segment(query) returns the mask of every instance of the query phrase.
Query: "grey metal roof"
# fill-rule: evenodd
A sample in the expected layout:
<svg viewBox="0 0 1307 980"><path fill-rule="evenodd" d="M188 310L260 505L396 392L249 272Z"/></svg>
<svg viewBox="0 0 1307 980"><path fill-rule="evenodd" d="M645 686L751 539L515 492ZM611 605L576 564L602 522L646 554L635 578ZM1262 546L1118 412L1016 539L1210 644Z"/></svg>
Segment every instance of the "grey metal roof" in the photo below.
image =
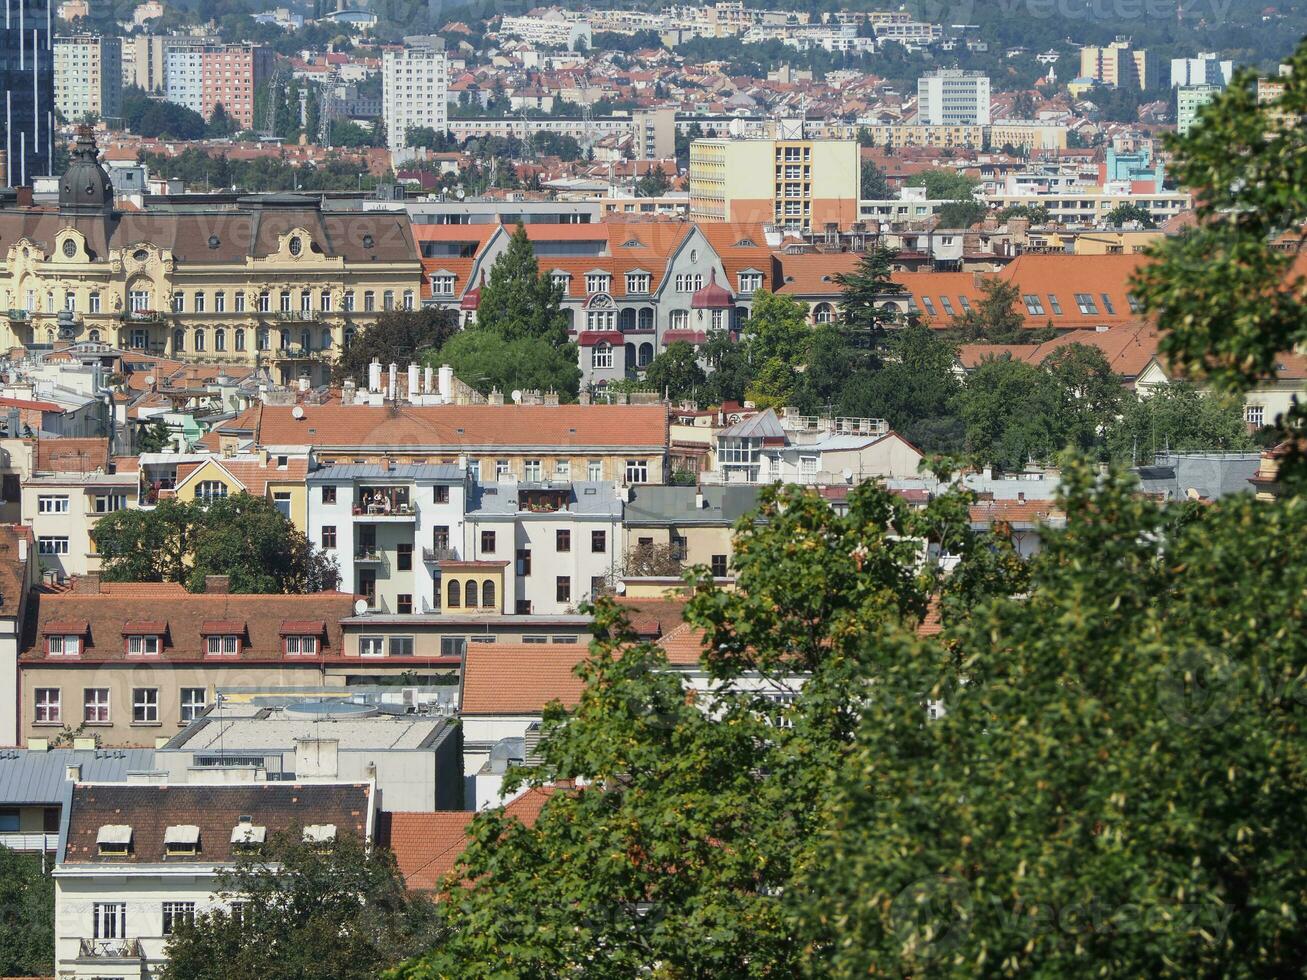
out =
<svg viewBox="0 0 1307 980"><path fill-rule="evenodd" d="M56 749L41 751L22 749L0 749L0 804L54 804L60 802L68 766L81 766L80 781L112 782L125 780L128 773L150 771L154 764L154 751L149 749L106 749L90 750Z"/></svg>
<svg viewBox="0 0 1307 980"><path fill-rule="evenodd" d="M694 523L717 524L732 524L741 517L756 509L761 488L757 485L708 485L701 488L686 486L639 485L632 487L631 499L626 505L624 521L628 524L687 524ZM699 493L703 498L704 507L696 506Z"/></svg>
<svg viewBox="0 0 1307 980"><path fill-rule="evenodd" d="M1143 492L1162 494L1168 499L1185 499L1193 489L1203 499L1215 499L1234 493L1251 491L1249 480L1256 474L1260 459L1259 453L1202 453L1182 454L1175 453L1158 455L1152 464L1136 468Z"/></svg>
<svg viewBox="0 0 1307 980"><path fill-rule="evenodd" d="M324 483L363 479L391 479L454 483L461 483L464 478L464 470L455 464L397 464L393 468L372 464L333 464L311 472L307 477L308 483Z"/></svg>
<svg viewBox="0 0 1307 980"><path fill-rule="evenodd" d="M479 482L473 484L467 509L469 517L502 515L508 516L531 512L519 510L519 490L568 489L567 510L553 513L619 518L621 514L621 506L611 482L576 481L569 484L519 483L487 484Z"/></svg>
<svg viewBox="0 0 1307 980"><path fill-rule="evenodd" d="M717 432L718 439L723 437L763 439L770 438L786 438L787 434L774 410L769 408Z"/></svg>

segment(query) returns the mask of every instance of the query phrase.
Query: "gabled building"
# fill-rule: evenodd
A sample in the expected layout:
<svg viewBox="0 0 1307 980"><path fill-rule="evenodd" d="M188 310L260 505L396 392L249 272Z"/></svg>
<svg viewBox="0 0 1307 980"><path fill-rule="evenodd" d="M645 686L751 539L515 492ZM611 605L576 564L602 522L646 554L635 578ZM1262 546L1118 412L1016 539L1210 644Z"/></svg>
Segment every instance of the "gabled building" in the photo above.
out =
<svg viewBox="0 0 1307 980"><path fill-rule="evenodd" d="M133 980L156 976L166 960L165 949L174 929L213 907L228 905L231 899L218 895L220 874L231 869L242 854L256 854L275 834L300 832L307 841L329 841L348 835L370 843L375 829L376 795L372 783L252 783L228 785L77 782L68 793L55 872L55 972L61 977L93 979L111 976Z"/></svg>

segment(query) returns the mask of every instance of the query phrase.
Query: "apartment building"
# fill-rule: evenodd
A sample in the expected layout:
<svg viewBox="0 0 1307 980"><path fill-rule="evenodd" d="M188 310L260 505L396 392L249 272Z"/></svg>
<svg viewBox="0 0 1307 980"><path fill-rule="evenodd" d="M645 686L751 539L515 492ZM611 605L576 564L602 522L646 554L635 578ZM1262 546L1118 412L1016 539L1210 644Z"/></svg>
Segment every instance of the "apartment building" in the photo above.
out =
<svg viewBox="0 0 1307 980"><path fill-rule="evenodd" d="M1118 37L1111 44L1100 46L1085 46L1081 48L1080 76L1111 88L1122 87L1144 90L1155 88L1158 81L1158 61L1146 50L1133 48L1129 38Z"/></svg>
<svg viewBox="0 0 1307 980"><path fill-rule="evenodd" d="M164 47L164 92L167 100L203 115L204 83L204 43L198 39L190 43L170 38Z"/></svg>
<svg viewBox="0 0 1307 980"><path fill-rule="evenodd" d="M114 121L120 120L122 112L122 75L121 42L119 38L80 34L56 37L54 45L54 83L56 108L68 120L79 121L91 118Z"/></svg>
<svg viewBox="0 0 1307 980"><path fill-rule="evenodd" d="M592 43L591 25L587 19L569 17L556 8L552 8L537 16L502 16L497 33L522 39L531 45L589 51Z"/></svg>
<svg viewBox="0 0 1307 980"><path fill-rule="evenodd" d="M819 230L831 222L844 227L857 219L857 204L860 194L860 160L858 143L854 140L709 139L693 141L690 150L690 219L705 222L760 222L798 231Z"/></svg>
<svg viewBox="0 0 1307 980"><path fill-rule="evenodd" d="M19 744L19 673L18 664L24 641L32 592L38 580L38 565L34 555L34 542L28 528L4 523L0 528L0 692L5 692L0 698L0 746L14 746Z"/></svg>
<svg viewBox="0 0 1307 980"><path fill-rule="evenodd" d="M983 72L954 69L941 69L922 75L918 80L918 122L927 126L986 125L990 124L990 79Z"/></svg>
<svg viewBox="0 0 1307 980"><path fill-rule="evenodd" d="M199 112L208 120L217 106L222 105L226 113L244 129L254 129L255 123L256 93L260 91L271 77L274 55L272 49L255 44L243 43L204 47L200 53L200 85Z"/></svg>
<svg viewBox="0 0 1307 980"><path fill-rule="evenodd" d="M1229 85L1233 75L1233 60L1220 60L1216 52L1199 53L1195 58L1182 58L1172 59L1170 65L1170 84L1173 88L1183 86L1212 86L1223 88Z"/></svg>
<svg viewBox="0 0 1307 980"><path fill-rule="evenodd" d="M384 51L382 68L383 90L383 116L389 149L394 153L408 148L407 133L410 128L428 127L441 134L447 130L447 112L448 64L442 39L435 35L427 37L405 37L403 49Z"/></svg>
<svg viewBox="0 0 1307 980"><path fill-rule="evenodd" d="M1205 83L1180 85L1175 88L1176 110L1176 130L1179 135L1186 135L1197 121L1200 109L1216 99L1223 90L1221 86Z"/></svg>
<svg viewBox="0 0 1307 980"><path fill-rule="evenodd" d="M369 610L402 615L431 613L441 610L441 569L462 558L464 513L468 503L470 478L466 468L448 464L364 464L340 463L321 468L308 475L308 538L337 559L343 586L366 599ZM494 590L480 589L471 608L498 611L502 608Z"/></svg>
<svg viewBox="0 0 1307 980"><path fill-rule="evenodd" d="M61 841L53 874L55 893L55 972L65 978L115 977L134 980L157 976L166 960L166 948L175 927L216 906L229 906L231 898L221 894L220 875L231 870L242 855L256 852L275 835L297 828L308 841L327 842L346 835L371 842L376 820L376 787L370 782L203 784L86 783L74 782L61 826Z"/></svg>

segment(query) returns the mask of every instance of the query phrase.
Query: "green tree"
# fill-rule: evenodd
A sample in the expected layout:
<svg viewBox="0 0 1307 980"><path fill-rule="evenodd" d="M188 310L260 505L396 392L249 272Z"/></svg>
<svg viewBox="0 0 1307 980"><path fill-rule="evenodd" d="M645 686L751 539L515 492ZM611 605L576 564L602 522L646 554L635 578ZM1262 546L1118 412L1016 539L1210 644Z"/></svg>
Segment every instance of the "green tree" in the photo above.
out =
<svg viewBox="0 0 1307 980"><path fill-rule="evenodd" d="M896 320L898 314L891 308L886 308L886 297L901 294L903 288L893 281L892 261L897 253L891 249L878 246L860 256L858 265L852 273L839 273L834 278L842 293L840 312L842 325L852 336L856 345L873 351L879 347L887 327Z"/></svg>
<svg viewBox="0 0 1307 980"><path fill-rule="evenodd" d="M373 134L360 124L348 119L334 119L331 124L329 136L330 145L335 146L353 148L367 147L373 144Z"/></svg>
<svg viewBox="0 0 1307 980"><path fill-rule="evenodd" d="M979 181L951 168L936 168L923 171L908 180L909 186L925 187L928 200L969 201L974 200L974 192L979 185Z"/></svg>
<svg viewBox="0 0 1307 980"><path fill-rule="evenodd" d="M241 493L209 502L163 499L151 510L122 510L98 520L94 534L106 581L177 582L193 591L202 591L206 575L229 575L232 593L307 593L335 589L340 578L333 559L314 546L270 500Z"/></svg>
<svg viewBox="0 0 1307 980"><path fill-rule="evenodd" d="M727 401L741 402L744 398L745 391L754 374L754 370L742 345L731 340L726 330L710 331L707 342L701 349L701 354L708 368L708 377L700 401L700 406L719 405Z"/></svg>
<svg viewBox="0 0 1307 980"><path fill-rule="evenodd" d="M568 341L568 320L561 308L563 286L554 284L549 277L540 273L533 249L523 224L519 223L503 253L497 258L491 268L487 283L481 289L475 329L496 332L509 342L524 338L538 338L555 347L563 347Z"/></svg>
<svg viewBox="0 0 1307 980"><path fill-rule="evenodd" d="M1025 317L1020 308L1021 297L1019 287L995 276L982 279L979 287L984 297L953 320L953 332L959 341L1005 344L1035 343L1025 325Z"/></svg>
<svg viewBox="0 0 1307 980"><path fill-rule="evenodd" d="M811 331L807 323L808 310L806 305L785 294L760 291L754 295L749 317L744 326L745 332L744 340L751 361L757 366L774 359L792 368L803 362L811 336Z"/></svg>
<svg viewBox="0 0 1307 980"><path fill-rule="evenodd" d="M1004 223L1013 218L1019 218L1028 220L1032 226L1046 224L1050 221L1050 213L1045 205L1011 205L1000 210L997 214L997 219L1000 223Z"/></svg>
<svg viewBox="0 0 1307 980"><path fill-rule="evenodd" d="M1057 384L1049 373L1024 361L994 358L984 360L969 376L960 398L959 413L964 424L967 450L986 462L1008 469L1020 469L1030 460L1047 460L1065 447L1064 421L1060 413L1062 398Z"/></svg>
<svg viewBox="0 0 1307 980"><path fill-rule="evenodd" d="M366 846L352 835L342 834L330 845L308 844L289 832L270 839L257 853L241 855L233 869L220 876L218 891L224 898L245 903L239 917L222 907L197 915L193 924L181 924L170 939L161 975L168 980L281 980L311 976L369 980L440 937L436 913L429 900L409 894L389 850Z"/></svg>
<svg viewBox="0 0 1307 980"><path fill-rule="evenodd" d="M707 379L704 371L699 362L699 356L693 345L681 340L669 344L645 369L645 380L660 393L676 400L692 397L702 388Z"/></svg>
<svg viewBox="0 0 1307 980"><path fill-rule="evenodd" d="M155 453L163 451L171 442L171 430L165 422L160 420L138 430L137 453Z"/></svg>
<svg viewBox="0 0 1307 980"><path fill-rule="evenodd" d="M1151 213L1147 209L1137 204L1132 203L1118 205L1107 214L1104 220L1107 225L1118 228L1128 223L1138 223L1142 228L1151 229L1155 227L1156 223Z"/></svg>
<svg viewBox="0 0 1307 980"><path fill-rule="evenodd" d="M382 313L373 324L356 336L348 347L343 350L333 367L333 377L338 383L349 377L361 382L366 380L368 367L374 359L386 366L393 363L403 367L410 363L422 361L427 352L437 349L458 332L457 311L424 307L414 310L397 310Z"/></svg>
<svg viewBox="0 0 1307 980"><path fill-rule="evenodd" d="M227 112L224 106L220 102L215 104L214 108L207 123L205 135L211 138L224 138L232 135L238 130L239 125Z"/></svg>
<svg viewBox="0 0 1307 980"><path fill-rule="evenodd" d="M40 855L15 852L0 845L0 976L43 976L53 974L55 887L49 873L43 870Z"/></svg>
<svg viewBox="0 0 1307 980"><path fill-rule="evenodd" d="M864 160L861 165L860 182L860 194L863 199L879 200L888 198L890 194L886 173L874 161Z"/></svg>
<svg viewBox="0 0 1307 980"><path fill-rule="evenodd" d="M575 344L554 345L538 337L524 336L509 341L496 331L472 328L458 333L435 354L429 356L429 363L449 363L458 379L485 394L494 389L506 394L516 389L553 390L568 399L575 399L578 394L581 376Z"/></svg>
<svg viewBox="0 0 1307 980"><path fill-rule="evenodd" d="M1119 460L1135 460L1144 464L1162 451L1253 451L1256 447L1243 419L1242 402L1238 397L1216 393L1204 394L1191 383L1175 382L1167 385L1154 387L1142 396L1125 396L1119 420L1108 431L1108 444L1112 456Z"/></svg>
<svg viewBox="0 0 1307 980"><path fill-rule="evenodd" d="M1099 453L1108 432L1117 422L1126 393L1100 348L1079 344L1069 344L1055 351L1044 360L1042 367L1052 378L1060 395L1060 430L1065 446L1077 449L1088 456Z"/></svg>
<svg viewBox="0 0 1307 980"><path fill-rule="evenodd" d="M978 201L969 200L967 201L951 201L940 207L936 213L940 227L949 228L969 228L983 220L987 212L984 204Z"/></svg>
<svg viewBox="0 0 1307 980"><path fill-rule="evenodd" d="M661 166L651 166L646 172L635 184L635 196L652 198L664 196L671 188L671 181Z"/></svg>

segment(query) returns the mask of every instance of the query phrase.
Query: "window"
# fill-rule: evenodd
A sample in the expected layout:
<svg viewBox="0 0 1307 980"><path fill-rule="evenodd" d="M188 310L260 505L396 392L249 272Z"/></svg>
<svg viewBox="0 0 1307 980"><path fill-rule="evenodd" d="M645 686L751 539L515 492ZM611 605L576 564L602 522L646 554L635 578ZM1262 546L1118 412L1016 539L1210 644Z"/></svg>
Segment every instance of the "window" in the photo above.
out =
<svg viewBox="0 0 1307 980"><path fill-rule="evenodd" d="M47 636L47 656L64 656L75 657L80 655L82 640L80 635L72 634L56 635Z"/></svg>
<svg viewBox="0 0 1307 980"><path fill-rule="evenodd" d="M125 939L126 927L126 902L115 902L101 903L93 903L93 924L94 938L98 940L111 939Z"/></svg>
<svg viewBox="0 0 1307 980"><path fill-rule="evenodd" d="M234 298L233 311L239 313L245 312L246 308L246 298L244 293L239 291L235 293Z"/></svg>
<svg viewBox="0 0 1307 980"><path fill-rule="evenodd" d="M649 274L641 273L628 273L626 276L626 289L627 293L633 293L642 294L649 292L650 282L650 278Z"/></svg>
<svg viewBox="0 0 1307 980"><path fill-rule="evenodd" d="M459 581L455 579L451 579L447 584L446 591L446 608L461 608L461 587Z"/></svg>
<svg viewBox="0 0 1307 980"><path fill-rule="evenodd" d="M404 571L412 570L413 566L413 544L410 542L401 542L396 545L397 570Z"/></svg>
<svg viewBox="0 0 1307 980"><path fill-rule="evenodd" d="M587 480L591 482L598 482L602 480L602 461L598 460L589 460L587 463Z"/></svg>
<svg viewBox="0 0 1307 980"><path fill-rule="evenodd" d="M60 688L36 688L35 693L35 723L40 724L58 724L62 722L61 693Z"/></svg>
<svg viewBox="0 0 1307 980"><path fill-rule="evenodd" d="M150 304L150 295L148 291L144 290L131 290L129 293L129 307L131 312L139 313L148 311ZM29 298L29 309L32 304Z"/></svg>
<svg viewBox="0 0 1307 980"><path fill-rule="evenodd" d="M504 459L500 459L495 461L495 474L496 482L509 475L509 461Z"/></svg>
<svg viewBox="0 0 1307 980"><path fill-rule="evenodd" d="M183 312L184 306L184 294L180 292L176 292L172 295L171 304L171 308L172 312L177 313Z"/></svg>
<svg viewBox="0 0 1307 980"><path fill-rule="evenodd" d="M380 657L384 656L384 638L380 636L364 636L360 638L360 655L364 657Z"/></svg>
<svg viewBox="0 0 1307 980"><path fill-rule="evenodd" d="M393 311L395 307L394 302L394 292L391 290L385 290L383 293L383 310L388 312Z"/></svg>
<svg viewBox="0 0 1307 980"><path fill-rule="evenodd" d="M282 290L279 295L279 308L281 312L291 312L291 293L287 290Z"/></svg>
<svg viewBox="0 0 1307 980"><path fill-rule="evenodd" d="M1107 293L1100 293L1100 297L1104 311L1107 315L1115 315L1115 309L1110 297Z"/></svg>
<svg viewBox="0 0 1307 980"><path fill-rule="evenodd" d="M556 551L561 552L571 552L571 533L569 529L558 529L556 532Z"/></svg>
<svg viewBox="0 0 1307 980"><path fill-rule="evenodd" d="M684 561L688 551L688 543L686 538L676 535L674 531L669 538L669 547L672 558L677 561Z"/></svg>
<svg viewBox="0 0 1307 980"><path fill-rule="evenodd" d="M679 330L687 329L689 325L689 313L685 310L673 310L670 315L670 329Z"/></svg>
<svg viewBox="0 0 1307 980"><path fill-rule="evenodd" d="M1265 409L1262 405L1250 405L1245 406L1245 421L1250 426L1260 428L1265 424Z"/></svg>
<svg viewBox="0 0 1307 980"><path fill-rule="evenodd" d="M206 504L225 498L228 494L228 487L221 481L207 480L199 483L195 496Z"/></svg>
<svg viewBox="0 0 1307 980"><path fill-rule="evenodd" d="M610 289L610 276L605 273L591 273L586 275L586 291L589 294L600 293L607 293Z"/></svg>
<svg viewBox="0 0 1307 980"><path fill-rule="evenodd" d="M319 638L314 635L287 635L285 639L285 653L289 656L316 656L319 648Z"/></svg>
<svg viewBox="0 0 1307 980"><path fill-rule="evenodd" d="M322 504L335 504L337 501L337 488L334 486L323 486L321 493Z"/></svg>
<svg viewBox="0 0 1307 980"><path fill-rule="evenodd" d="M69 539L65 537L52 536L38 538L38 554L45 556L69 555Z"/></svg>
<svg viewBox="0 0 1307 980"><path fill-rule="evenodd" d="M711 556L710 563L711 574L715 577L725 577L727 574L727 556L723 554L715 554Z"/></svg>
<svg viewBox="0 0 1307 980"><path fill-rule="evenodd" d="M648 464L646 460L626 460L625 478L627 483L644 483L648 481Z"/></svg>
<svg viewBox="0 0 1307 980"><path fill-rule="evenodd" d="M561 602L570 602L571 598L571 579L567 576L558 576L556 579L556 601Z"/></svg>
<svg viewBox="0 0 1307 980"><path fill-rule="evenodd" d="M101 312L101 296L99 292L92 292L89 296L89 312L93 314L97 314Z"/></svg>
<svg viewBox="0 0 1307 980"><path fill-rule="evenodd" d="M343 295L343 300L342 307L345 312L353 312L355 309L355 292L352 290L347 290Z"/></svg>
<svg viewBox="0 0 1307 980"><path fill-rule="evenodd" d="M434 275L431 280L432 290L433 295L442 296L452 296L454 291L455 281L455 275Z"/></svg>
<svg viewBox="0 0 1307 980"><path fill-rule="evenodd" d="M195 909L195 902L162 902L162 936L171 936L178 925L194 923Z"/></svg>
<svg viewBox="0 0 1307 980"><path fill-rule="evenodd" d="M332 296L330 290L324 289L320 291L319 302L319 308L321 312L332 312Z"/></svg>
<svg viewBox="0 0 1307 980"><path fill-rule="evenodd" d="M157 688L134 688L133 693L133 724L154 724L158 722L159 692Z"/></svg>
<svg viewBox="0 0 1307 980"><path fill-rule="evenodd" d="M108 688L85 688L84 693L84 707L83 722L91 724L108 724L110 720L110 692Z"/></svg>
<svg viewBox="0 0 1307 980"><path fill-rule="evenodd" d="M273 495L273 500L275 508L285 517L289 519L291 515L291 495L289 491L275 491Z"/></svg>
<svg viewBox="0 0 1307 980"><path fill-rule="evenodd" d="M470 580L465 583L464 590L464 601L466 608L473 609L478 606L478 587L476 581Z"/></svg>
<svg viewBox="0 0 1307 980"><path fill-rule="evenodd" d="M591 549L592 553L602 553L606 552L606 530L596 530L591 532Z"/></svg>
<svg viewBox="0 0 1307 980"><path fill-rule="evenodd" d="M1139 299L1132 293L1127 293L1127 300L1131 313L1139 313L1143 311L1143 306Z"/></svg>
<svg viewBox="0 0 1307 980"><path fill-rule="evenodd" d="M496 531L481 531L481 550L483 554L493 554L496 549Z"/></svg>
<svg viewBox="0 0 1307 980"><path fill-rule="evenodd" d="M962 309L965 313L971 313L971 306L968 297L964 295L959 295L959 302Z"/></svg>
<svg viewBox="0 0 1307 980"><path fill-rule="evenodd" d="M196 292L193 297L194 307L194 312L199 313L205 312L206 301L205 294L201 292Z"/></svg>
<svg viewBox="0 0 1307 980"><path fill-rule="evenodd" d="M818 460L817 456L811 455L805 455L800 457L800 475L805 476L815 476L818 471Z"/></svg>
<svg viewBox="0 0 1307 980"><path fill-rule="evenodd" d="M920 298L923 307L926 313L931 316L935 316L936 312L932 299L928 296L922 295Z"/></svg>
<svg viewBox="0 0 1307 980"><path fill-rule="evenodd" d="M524 480L530 482L539 482L542 478L542 464L540 459L528 459L523 462L524 470Z"/></svg>
<svg viewBox="0 0 1307 980"><path fill-rule="evenodd" d="M161 638L157 635L134 635L127 638L127 654L133 656L158 656L161 646Z"/></svg>
<svg viewBox="0 0 1307 980"><path fill-rule="evenodd" d="M393 636L389 638L389 655L393 657L412 657L414 652L414 640L412 636Z"/></svg>
<svg viewBox="0 0 1307 980"><path fill-rule="evenodd" d="M481 603L483 608L493 608L496 603L496 585L494 580L488 579L482 583L481 598Z"/></svg>
<svg viewBox="0 0 1307 980"><path fill-rule="evenodd" d="M590 593L591 598L601 596L606 590L607 582L605 576L592 576L590 580ZM558 638L555 638L555 642L559 642Z"/></svg>
<svg viewBox="0 0 1307 980"><path fill-rule="evenodd" d="M518 549L516 553L517 570L517 574L523 576L529 576L531 573L531 553L530 549Z"/></svg>
<svg viewBox="0 0 1307 980"><path fill-rule="evenodd" d="M413 610L412 594L397 594L396 602L398 614L407 615L412 614Z"/></svg>
<svg viewBox="0 0 1307 980"><path fill-rule="evenodd" d="M1041 301L1037 295L1033 294L1024 294L1023 299L1026 309L1027 314L1037 316L1044 315L1045 311Z"/></svg>
<svg viewBox="0 0 1307 980"><path fill-rule="evenodd" d="M257 299L257 312L270 312L271 308L270 298L270 294L266 292L261 292Z"/></svg>
<svg viewBox="0 0 1307 980"><path fill-rule="evenodd" d="M1075 298L1080 313L1086 315L1097 315L1099 311L1094 299L1091 294L1086 294L1076 293Z"/></svg>
<svg viewBox="0 0 1307 980"><path fill-rule="evenodd" d="M554 478L557 480L566 481L570 480L571 470L570 460L562 459L554 461Z"/></svg>
<svg viewBox="0 0 1307 980"><path fill-rule="evenodd" d="M364 291L363 296L363 304L365 312L375 312L375 295L373 291Z"/></svg>
<svg viewBox="0 0 1307 980"><path fill-rule="evenodd" d="M38 514L63 514L69 512L69 497L65 495L40 495L38 499Z"/></svg>
<svg viewBox="0 0 1307 980"><path fill-rule="evenodd" d="M215 351L224 352L226 349L226 331L222 327L215 329L214 338L214 347Z"/></svg>
<svg viewBox="0 0 1307 980"><path fill-rule="evenodd" d="M592 348L592 368L611 368L613 365L613 352L612 348L609 344L601 342Z"/></svg>
<svg viewBox="0 0 1307 980"><path fill-rule="evenodd" d="M206 642L207 655L212 656L236 656L239 651L239 637L234 634L207 635Z"/></svg>
<svg viewBox="0 0 1307 980"><path fill-rule="evenodd" d="M234 338L235 342L235 351L242 352L246 349L245 330L242 328L238 328L235 332Z"/></svg>
<svg viewBox="0 0 1307 980"><path fill-rule="evenodd" d="M185 723L192 721L203 713L207 705L207 690L203 687L190 687L180 689L180 720Z"/></svg>
<svg viewBox="0 0 1307 980"><path fill-rule="evenodd" d="M214 311L218 313L224 313L226 310L226 293L219 291L214 294Z"/></svg>
<svg viewBox="0 0 1307 980"><path fill-rule="evenodd" d="M754 272L741 272L738 278L739 292L743 294L750 295L763 287L763 277L762 273Z"/></svg>
<svg viewBox="0 0 1307 980"><path fill-rule="evenodd" d="M553 272L550 276L552 286L561 288L565 295L568 290L571 276L566 273Z"/></svg>
<svg viewBox="0 0 1307 980"><path fill-rule="evenodd" d="M94 497L93 506L95 513L110 513L126 509L126 494L99 494Z"/></svg>
<svg viewBox="0 0 1307 980"><path fill-rule="evenodd" d="M337 546L337 528L333 525L324 525L321 530L321 546L323 549L334 550Z"/></svg>
<svg viewBox="0 0 1307 980"><path fill-rule="evenodd" d="M300 294L300 312L311 312L312 308L312 293L308 290L302 290Z"/></svg>
<svg viewBox="0 0 1307 980"><path fill-rule="evenodd" d="M446 636L440 638L440 654L443 658L452 656L461 657L465 654L467 641L462 637L452 637Z"/></svg>
<svg viewBox="0 0 1307 980"><path fill-rule="evenodd" d="M948 296L941 294L940 299L941 307L945 313L951 316L955 315L951 302Z"/></svg>
<svg viewBox="0 0 1307 980"><path fill-rule="evenodd" d="M548 637L541 635L524 635L521 641L525 644L546 644L548 641Z"/></svg>

